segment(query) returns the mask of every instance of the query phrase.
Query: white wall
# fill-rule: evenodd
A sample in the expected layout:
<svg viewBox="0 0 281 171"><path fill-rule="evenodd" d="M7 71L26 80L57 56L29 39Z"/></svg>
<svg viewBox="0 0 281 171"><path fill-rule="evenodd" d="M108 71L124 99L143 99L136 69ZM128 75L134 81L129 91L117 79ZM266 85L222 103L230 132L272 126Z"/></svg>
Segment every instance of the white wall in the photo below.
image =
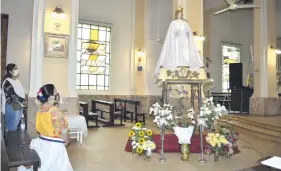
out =
<svg viewBox="0 0 281 171"><path fill-rule="evenodd" d="M19 66L20 72L20 79L23 85L26 95L29 90L29 85L30 63L30 58L31 40L33 13L33 0L1 0L1 12L5 14L9 14L8 34L7 51L7 63L14 63Z"/></svg>
<svg viewBox="0 0 281 171"><path fill-rule="evenodd" d="M245 82L245 78L247 71L249 61L250 57L250 47L253 43L253 14L252 10L239 10L234 12L227 12L220 15L215 16L211 15L210 22L210 49L212 64L211 62L210 68L211 78L215 79L214 86L215 87L214 91L221 91L222 87L222 52L221 48L222 44L221 42L225 42L239 44L241 45L241 57L240 59L243 64L243 82Z"/></svg>
<svg viewBox="0 0 281 171"><path fill-rule="evenodd" d="M130 69L130 64L131 50L132 42L131 44L132 34L132 19L133 13L132 0L80 0L80 4L79 19L82 20L111 23L112 24L111 41L112 39L111 50L111 64L110 87L110 91L93 91L89 92L78 91L79 94L83 93L100 94L123 95L129 95L131 91L130 82L130 76L131 78Z"/></svg>
<svg viewBox="0 0 281 171"><path fill-rule="evenodd" d="M158 61L162 47L163 46L154 40L158 37L158 3L159 1L160 9L160 13L159 22L160 20L159 31L161 40L164 41L170 22L172 21L173 1L169 0L146 0L145 3L145 39L147 59L147 71L146 76L147 94L152 95L160 95L162 90L162 87L159 88L155 83L156 80L154 76L153 77L154 70Z"/></svg>

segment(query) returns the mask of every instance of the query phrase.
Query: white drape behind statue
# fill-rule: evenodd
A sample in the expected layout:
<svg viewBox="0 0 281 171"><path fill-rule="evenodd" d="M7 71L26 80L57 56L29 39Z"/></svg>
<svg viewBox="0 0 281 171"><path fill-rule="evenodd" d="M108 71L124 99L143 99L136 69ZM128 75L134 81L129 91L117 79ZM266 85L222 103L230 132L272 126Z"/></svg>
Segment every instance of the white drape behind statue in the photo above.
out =
<svg viewBox="0 0 281 171"><path fill-rule="evenodd" d="M189 66L191 70L195 70L198 71L203 65L203 63L198 50L192 36L193 36L193 34L190 28L188 22L182 19L176 19L171 22L167 33L166 36L162 50L154 73L155 76L158 76L160 68L161 67L168 68L166 69L172 70L179 66Z"/></svg>

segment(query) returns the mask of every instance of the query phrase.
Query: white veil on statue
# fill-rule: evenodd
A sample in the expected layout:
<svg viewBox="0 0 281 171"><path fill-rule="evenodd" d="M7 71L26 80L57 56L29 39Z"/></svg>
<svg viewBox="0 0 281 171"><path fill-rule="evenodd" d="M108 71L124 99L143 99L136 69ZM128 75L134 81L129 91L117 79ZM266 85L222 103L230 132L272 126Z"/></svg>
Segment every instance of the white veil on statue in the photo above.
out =
<svg viewBox="0 0 281 171"><path fill-rule="evenodd" d="M193 34L186 20L182 19L179 18L174 20L170 23L162 49L157 65L153 74L157 77L159 73L160 67L163 67L170 70L174 70L175 69L179 66L186 66L190 67L191 70L195 70L197 71L202 67L204 66L198 50L195 43L193 39ZM181 8L177 10L176 14L180 12L182 16L182 8Z"/></svg>

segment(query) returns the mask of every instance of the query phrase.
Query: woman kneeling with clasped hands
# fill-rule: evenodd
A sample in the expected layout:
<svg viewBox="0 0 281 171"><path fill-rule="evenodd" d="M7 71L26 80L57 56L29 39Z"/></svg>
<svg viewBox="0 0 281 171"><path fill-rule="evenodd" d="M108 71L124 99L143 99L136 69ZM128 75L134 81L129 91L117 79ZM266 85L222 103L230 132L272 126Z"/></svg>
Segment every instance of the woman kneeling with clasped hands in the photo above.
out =
<svg viewBox="0 0 281 171"><path fill-rule="evenodd" d="M68 126L67 121L61 112L57 108L55 105L57 104L59 99L59 95L54 85L52 84L47 84L40 89L37 94L37 98L41 104L40 103L39 108L36 114L36 131L41 135L37 138L32 140L31 145L30 143L30 148L36 150L41 160L41 166L38 171L73 171L72 167L69 160L67 152L65 146L64 135L68 133ZM24 166L18 167L18 171L32 171L32 168L27 170Z"/></svg>

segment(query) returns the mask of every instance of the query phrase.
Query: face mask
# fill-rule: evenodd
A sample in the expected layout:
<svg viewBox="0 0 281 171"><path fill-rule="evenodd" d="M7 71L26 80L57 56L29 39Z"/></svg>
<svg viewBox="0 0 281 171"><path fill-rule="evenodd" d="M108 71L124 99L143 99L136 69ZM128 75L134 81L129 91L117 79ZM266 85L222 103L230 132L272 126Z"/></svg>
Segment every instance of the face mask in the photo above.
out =
<svg viewBox="0 0 281 171"><path fill-rule="evenodd" d="M17 69L13 71L12 75L15 76L15 77L19 75L19 70Z"/></svg>

